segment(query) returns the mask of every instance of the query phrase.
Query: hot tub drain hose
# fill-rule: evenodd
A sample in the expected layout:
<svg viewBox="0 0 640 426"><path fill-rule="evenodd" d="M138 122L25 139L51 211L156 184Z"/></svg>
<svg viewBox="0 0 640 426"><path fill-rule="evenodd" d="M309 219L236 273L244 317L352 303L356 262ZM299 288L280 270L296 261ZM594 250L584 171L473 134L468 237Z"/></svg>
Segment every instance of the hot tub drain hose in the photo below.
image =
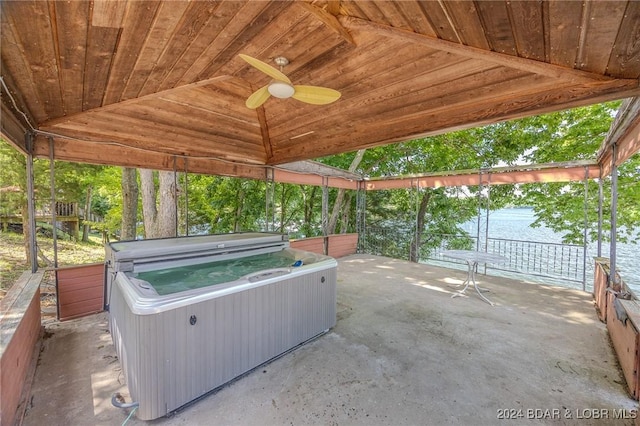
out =
<svg viewBox="0 0 640 426"><path fill-rule="evenodd" d="M136 408L139 406L139 402L137 402L125 403L124 397L118 392L117 392L112 395L111 401L112 405L118 408L125 409L132 408Z"/></svg>

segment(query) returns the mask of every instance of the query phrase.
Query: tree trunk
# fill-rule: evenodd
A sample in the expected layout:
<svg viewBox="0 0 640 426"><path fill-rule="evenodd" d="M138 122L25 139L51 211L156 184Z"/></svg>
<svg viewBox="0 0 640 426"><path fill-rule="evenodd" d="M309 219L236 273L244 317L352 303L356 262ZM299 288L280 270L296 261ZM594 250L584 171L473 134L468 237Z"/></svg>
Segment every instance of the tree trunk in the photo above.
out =
<svg viewBox="0 0 640 426"><path fill-rule="evenodd" d="M245 195L245 191L241 181L240 183L236 199L236 207L235 212L234 223L233 228L234 232L239 232L241 227L240 226L242 213L243 211Z"/></svg>
<svg viewBox="0 0 640 426"><path fill-rule="evenodd" d="M90 221L91 209L92 186L88 186L87 190L85 206L85 215L84 219L85 223L83 226L83 232L82 241L87 243L90 226L85 222ZM54 233L55 231L55 225L54 227Z"/></svg>
<svg viewBox="0 0 640 426"><path fill-rule="evenodd" d="M139 169L140 179L140 186L142 201L144 232L145 238L154 238L156 234L156 227L158 211L157 212L156 197L156 189L154 181L154 175L153 170L147 169Z"/></svg>
<svg viewBox="0 0 640 426"><path fill-rule="evenodd" d="M134 240L136 237L137 211L138 203L138 188L136 170L135 168L122 168L122 176L121 181L123 205L122 208L122 214L121 237L122 240Z"/></svg>
<svg viewBox="0 0 640 426"><path fill-rule="evenodd" d="M328 224L327 234L330 235L335 233L335 231L340 213L343 208L345 204L344 200L346 189L340 188L337 195ZM367 149L362 149L357 151L357 153L352 162L348 170L350 172L354 172L357 168L362 160Z"/></svg>
<svg viewBox="0 0 640 426"><path fill-rule="evenodd" d="M410 249L410 261L418 263L419 259L419 251L421 243L422 236L425 226L425 217L429 203L431 195L431 191L427 189L423 194L417 215L416 232L412 238Z"/></svg>
<svg viewBox="0 0 640 426"><path fill-rule="evenodd" d="M144 222L145 234L145 238L154 238L175 237L177 234L176 230L177 222L177 194L175 182L175 173L172 171L158 171L159 187L157 193L154 178L154 174L153 170L145 169L139 169L140 173Z"/></svg>
<svg viewBox="0 0 640 426"><path fill-rule="evenodd" d="M172 171L159 171L159 192L160 196L158 213L156 226L157 238L168 237L177 237L177 196L176 173Z"/></svg>

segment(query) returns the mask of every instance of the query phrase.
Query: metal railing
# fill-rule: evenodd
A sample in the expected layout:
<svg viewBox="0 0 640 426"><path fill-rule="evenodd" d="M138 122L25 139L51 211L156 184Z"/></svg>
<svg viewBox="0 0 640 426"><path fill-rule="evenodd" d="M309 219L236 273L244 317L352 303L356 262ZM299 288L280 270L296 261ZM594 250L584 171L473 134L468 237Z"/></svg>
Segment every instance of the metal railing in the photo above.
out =
<svg viewBox="0 0 640 426"><path fill-rule="evenodd" d="M427 263L431 261L454 263L460 262L445 258L438 253L451 249L475 249L479 246L481 251L487 251L502 255L509 259L508 263L496 265L481 265L485 274L488 269L499 271L549 278L559 281L567 281L584 284L585 277L584 246L578 245L509 239L493 238L482 239L481 244L477 244L477 238L467 234L450 235L444 234L422 234L419 261ZM360 250L365 253L409 260L411 243L414 237L412 230L395 230L378 227L367 227L361 241Z"/></svg>

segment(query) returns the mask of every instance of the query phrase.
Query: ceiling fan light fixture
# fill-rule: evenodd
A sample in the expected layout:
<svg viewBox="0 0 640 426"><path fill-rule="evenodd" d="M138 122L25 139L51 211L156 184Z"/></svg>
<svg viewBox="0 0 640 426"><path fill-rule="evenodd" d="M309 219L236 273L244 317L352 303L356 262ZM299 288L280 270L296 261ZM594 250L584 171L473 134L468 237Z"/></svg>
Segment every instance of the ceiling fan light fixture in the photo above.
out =
<svg viewBox="0 0 640 426"><path fill-rule="evenodd" d="M276 80L269 84L267 91L274 97L284 99L292 97L295 92L295 90L293 86L285 82L279 81Z"/></svg>

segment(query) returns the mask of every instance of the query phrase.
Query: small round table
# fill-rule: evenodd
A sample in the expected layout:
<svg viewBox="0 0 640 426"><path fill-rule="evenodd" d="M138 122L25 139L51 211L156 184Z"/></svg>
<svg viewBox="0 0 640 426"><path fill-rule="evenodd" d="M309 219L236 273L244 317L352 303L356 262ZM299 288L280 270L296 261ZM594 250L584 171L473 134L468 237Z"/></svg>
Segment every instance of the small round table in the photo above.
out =
<svg viewBox="0 0 640 426"><path fill-rule="evenodd" d="M471 282L481 299L493 306L495 304L483 295L475 280L476 266L480 263L504 263L509 260L505 257L497 254L472 250L448 250L440 252L442 256L465 261L468 266L468 274L466 280L463 282L464 288L451 296L452 298L463 295L467 289Z"/></svg>

